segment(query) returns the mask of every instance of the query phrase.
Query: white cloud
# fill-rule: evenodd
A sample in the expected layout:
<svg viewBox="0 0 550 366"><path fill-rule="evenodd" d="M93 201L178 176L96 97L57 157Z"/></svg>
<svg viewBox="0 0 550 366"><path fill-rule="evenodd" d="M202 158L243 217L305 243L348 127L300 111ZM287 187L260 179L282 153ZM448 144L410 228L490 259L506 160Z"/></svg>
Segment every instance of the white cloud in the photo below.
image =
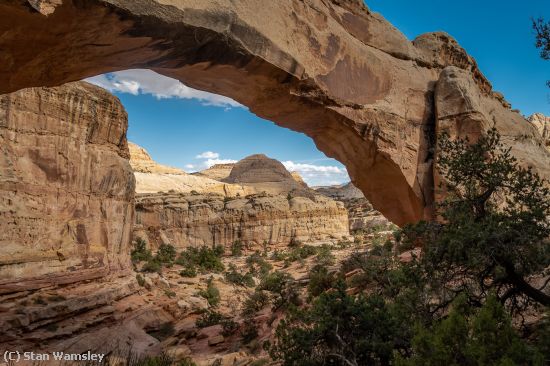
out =
<svg viewBox="0 0 550 366"><path fill-rule="evenodd" d="M349 181L350 179L345 169L337 166L318 165L302 163L298 163L291 161L282 162L286 169L291 172L295 171L299 173L307 184L311 186L332 185L341 184Z"/></svg>
<svg viewBox="0 0 550 366"><path fill-rule="evenodd" d="M186 163L185 168L189 170L193 170L195 169L195 165L193 164L187 164Z"/></svg>
<svg viewBox="0 0 550 366"><path fill-rule="evenodd" d="M214 152L210 151L206 151L196 156L196 159L216 159L220 157L219 153Z"/></svg>
<svg viewBox="0 0 550 366"><path fill-rule="evenodd" d="M150 70L142 69L134 69L100 75L85 79L89 82L104 88L112 92L130 93L134 95L143 94L150 94L159 99L171 98L190 99L198 99L203 105L223 107L227 108L234 107L243 107L239 103L227 97L206 92L190 88L179 81L156 73Z"/></svg>

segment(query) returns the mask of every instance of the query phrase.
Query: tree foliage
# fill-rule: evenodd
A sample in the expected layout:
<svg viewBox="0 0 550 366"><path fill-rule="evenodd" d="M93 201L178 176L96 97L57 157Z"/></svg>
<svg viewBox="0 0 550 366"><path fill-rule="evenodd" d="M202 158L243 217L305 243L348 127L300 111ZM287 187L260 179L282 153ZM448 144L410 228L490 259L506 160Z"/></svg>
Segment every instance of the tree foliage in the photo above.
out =
<svg viewBox="0 0 550 366"><path fill-rule="evenodd" d="M270 355L286 365L446 365L490 365L543 364L542 352L550 347L544 339L550 328L542 323L529 339L523 339L511 323L513 317L549 304L545 288L549 282L540 281L550 264L549 239L550 233L550 194L547 183L530 169L522 167L500 141L500 137L494 129L474 143L460 139L452 141L445 135L439 140L438 163L447 197L438 208L438 220L431 222L422 221L404 228L394 234L399 249L406 250L421 247L421 252L404 262L390 242L356 256L354 261L345 261L340 276L329 276L326 270L315 267L311 274L310 304L297 309L292 307L286 319L279 323L273 344L269 345ZM538 284L532 280L538 276Z"/></svg>

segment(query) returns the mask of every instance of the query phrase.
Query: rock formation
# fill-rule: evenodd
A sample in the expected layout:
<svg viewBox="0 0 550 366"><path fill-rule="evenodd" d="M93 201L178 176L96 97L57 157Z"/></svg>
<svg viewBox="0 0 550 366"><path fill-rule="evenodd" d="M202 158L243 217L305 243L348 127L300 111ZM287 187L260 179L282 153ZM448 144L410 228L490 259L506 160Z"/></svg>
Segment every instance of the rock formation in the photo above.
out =
<svg viewBox="0 0 550 366"><path fill-rule="evenodd" d="M550 118L540 113L536 113L530 116L528 120L535 126L542 138L544 142L546 147L550 150Z"/></svg>
<svg viewBox="0 0 550 366"><path fill-rule="evenodd" d="M228 96L249 107L253 113L311 137L322 151L344 163L353 180L373 205L394 222L402 224L433 215L434 189L434 146L439 131L446 130L456 135L482 133L489 127L496 126L519 159L549 178L550 157L534 127L510 108L503 96L495 92L472 58L446 33L427 33L410 41L380 15L371 11L359 0L292 0L270 1L243 0L238 2L206 1L96 0L84 1L57 0L39 1L14 0L0 3L0 65L0 92L5 93L32 86L51 86L125 68L147 68L182 81L191 87Z"/></svg>
<svg viewBox="0 0 550 366"><path fill-rule="evenodd" d="M91 334L95 327L110 318L110 325L115 312L113 304L132 295L137 287L130 270L129 250L134 216L134 178L128 160L128 149L126 141L127 115L118 99L102 89L80 81L55 88L32 88L0 96L0 349L37 350L51 342L60 342L86 329ZM88 346L88 334L72 339L70 343L81 351Z"/></svg>
<svg viewBox="0 0 550 366"><path fill-rule="evenodd" d="M225 183L199 175L191 175L180 169L161 165L154 161L145 149L133 143L129 143L130 159L130 163L133 169L136 180L136 193L147 193L168 192L189 193L193 192L202 193L214 193L230 197L243 196L257 192L253 187L242 186L237 184L231 184Z"/></svg>
<svg viewBox="0 0 550 366"><path fill-rule="evenodd" d="M342 204L317 194L311 198L295 197L288 199L286 195L252 195L245 198L226 199L218 195L154 194L156 195L138 195L136 199L136 223L134 236L144 238L156 248L162 243L171 244L180 249L191 246L212 245L223 245L228 247L238 240L250 245L260 247L265 242L271 245L287 245L293 240L307 241L340 239L349 235L347 211Z"/></svg>
<svg viewBox="0 0 550 366"><path fill-rule="evenodd" d="M220 181L228 177L232 169L235 164L229 163L227 164L216 164L207 169L200 171L201 172L192 173L193 175L202 176L212 179Z"/></svg>
<svg viewBox="0 0 550 366"><path fill-rule="evenodd" d="M128 160L128 148L126 142L127 115L117 98L96 86L80 82L54 88L34 88L0 96L0 192L0 200L2 228L0 238L0 294L16 290L30 290L58 283L68 283L99 277L128 267L128 253L133 214L134 179Z"/></svg>
<svg viewBox="0 0 550 366"><path fill-rule="evenodd" d="M128 144L130 156L130 164L132 168L135 173L163 174L182 175L187 175L187 173L180 169L159 164L153 160L147 151L142 147L134 143L130 142ZM139 189L139 186L135 188Z"/></svg>
<svg viewBox="0 0 550 366"><path fill-rule="evenodd" d="M306 185L297 181L289 171L284 167L282 163L274 159L269 158L262 154L255 154L247 157L241 160L234 165L228 177L223 180L225 182L244 185L252 187L260 192L264 191L271 194L285 194L293 191L298 193L302 193L308 190Z"/></svg>
<svg viewBox="0 0 550 366"><path fill-rule="evenodd" d="M356 187L350 182L349 183L340 185L331 186L315 187L315 191L328 197L341 201L345 200L365 198L364 194Z"/></svg>
<svg viewBox="0 0 550 366"><path fill-rule="evenodd" d="M344 185L320 187L315 188L316 192L323 195L343 203L348 212L349 222L349 228L351 233L368 232L385 228L391 228L391 223L381 213L374 209L370 203L365 197L361 191L350 182Z"/></svg>

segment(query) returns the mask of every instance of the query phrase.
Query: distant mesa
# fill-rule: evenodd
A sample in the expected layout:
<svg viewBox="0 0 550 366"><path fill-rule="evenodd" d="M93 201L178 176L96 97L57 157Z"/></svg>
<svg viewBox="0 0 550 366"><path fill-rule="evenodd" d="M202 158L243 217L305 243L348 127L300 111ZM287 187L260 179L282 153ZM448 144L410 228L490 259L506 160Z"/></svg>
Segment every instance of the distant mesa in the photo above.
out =
<svg viewBox="0 0 550 366"><path fill-rule="evenodd" d="M343 200L358 199L365 198L364 194L356 187L350 182L349 183L340 185L328 186L314 187L315 191L321 194L336 200Z"/></svg>
<svg viewBox="0 0 550 366"><path fill-rule="evenodd" d="M182 175L186 175L187 173L180 169L167 166L159 164L153 160L147 151L142 147L132 142L128 142L128 145L130 153L130 164L135 172L146 173L169 174Z"/></svg>
<svg viewBox="0 0 550 366"><path fill-rule="evenodd" d="M206 177L212 179L221 181L229 176L231 171L235 164L233 163L229 163L225 164L216 164L207 169L203 170L199 172L192 173L193 175Z"/></svg>
<svg viewBox="0 0 550 366"><path fill-rule="evenodd" d="M163 192L186 193L196 192L199 193L213 193L229 197L240 196L257 193L253 187L245 187L241 185L226 183L203 176L192 175L180 169L170 167L159 164L153 160L148 152L142 147L133 143L129 143L130 157L130 165L132 166L136 180L136 193L154 193Z"/></svg>
<svg viewBox="0 0 550 366"><path fill-rule="evenodd" d="M224 182L255 187L259 191L264 191L273 194L279 194L294 191L303 193L309 189L304 182L300 182L287 170L282 163L263 154L257 154L246 157L235 164L227 178L223 179Z"/></svg>

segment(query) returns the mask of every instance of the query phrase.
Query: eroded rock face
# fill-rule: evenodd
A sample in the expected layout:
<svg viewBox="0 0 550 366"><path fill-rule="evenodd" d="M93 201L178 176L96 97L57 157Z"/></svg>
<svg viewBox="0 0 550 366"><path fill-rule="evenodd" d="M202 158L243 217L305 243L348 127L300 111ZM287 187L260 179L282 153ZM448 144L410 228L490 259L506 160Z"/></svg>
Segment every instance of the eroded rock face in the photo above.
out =
<svg viewBox="0 0 550 366"><path fill-rule="evenodd" d="M520 159L525 159L547 177L548 155L532 126L516 113L510 111L508 104L499 93L494 93L472 58L446 33L423 34L411 42L380 15L370 11L360 1L320 0L243 1L231 2L215 0L117 0L63 1L47 16L24 0L0 3L0 65L0 92L9 92L29 86L56 85L94 75L126 68L147 68L180 80L192 87L228 96L249 107L253 113L311 137L320 150L344 163L352 179L374 206L395 223L402 224L431 216L434 199L434 148L437 137L436 130L442 127L464 131L483 131L494 122ZM453 101L463 101L463 111L456 105Z"/></svg>
<svg viewBox="0 0 550 366"><path fill-rule="evenodd" d="M310 198L298 197L288 199L286 195L256 195L228 200L216 195L155 194L153 195L138 195L136 199L136 224L134 236L146 239L154 248L163 243L171 244L180 249L192 246L213 245L223 245L228 247L238 240L253 246L260 246L264 243L287 245L293 240L308 241L338 239L349 235L347 212L343 204L319 195Z"/></svg>
<svg viewBox="0 0 550 366"><path fill-rule="evenodd" d="M535 126L542 138L548 150L550 150L550 118L541 113L536 113L530 116L528 120Z"/></svg>
<svg viewBox="0 0 550 366"><path fill-rule="evenodd" d="M156 193L160 192L187 193L195 192L198 193L213 193L229 197L244 196L258 192L254 187L226 183L211 179L203 175L195 175L189 174L180 169L159 164L153 160L147 151L138 145L129 142L130 159L130 163L133 169L136 180L136 193Z"/></svg>
<svg viewBox="0 0 550 366"><path fill-rule="evenodd" d="M129 267L129 241L133 219L134 178L128 162L128 150L126 142L127 116L119 100L102 89L80 81L55 88L34 88L0 96L0 214L1 218L0 243L0 293L39 288L61 283L65 284L113 274Z"/></svg>
<svg viewBox="0 0 550 366"><path fill-rule="evenodd" d="M349 220L350 233L369 233L373 231L387 229L391 229L391 224L381 213L374 209L368 200L364 197L363 193L350 182L346 184L337 186L318 187L315 189L318 193L343 203L348 212Z"/></svg>
<svg viewBox="0 0 550 366"><path fill-rule="evenodd" d="M216 164L206 169L199 172L193 173L193 175L202 176L216 180L221 181L229 176L232 169L235 164L231 163L226 164Z"/></svg>

